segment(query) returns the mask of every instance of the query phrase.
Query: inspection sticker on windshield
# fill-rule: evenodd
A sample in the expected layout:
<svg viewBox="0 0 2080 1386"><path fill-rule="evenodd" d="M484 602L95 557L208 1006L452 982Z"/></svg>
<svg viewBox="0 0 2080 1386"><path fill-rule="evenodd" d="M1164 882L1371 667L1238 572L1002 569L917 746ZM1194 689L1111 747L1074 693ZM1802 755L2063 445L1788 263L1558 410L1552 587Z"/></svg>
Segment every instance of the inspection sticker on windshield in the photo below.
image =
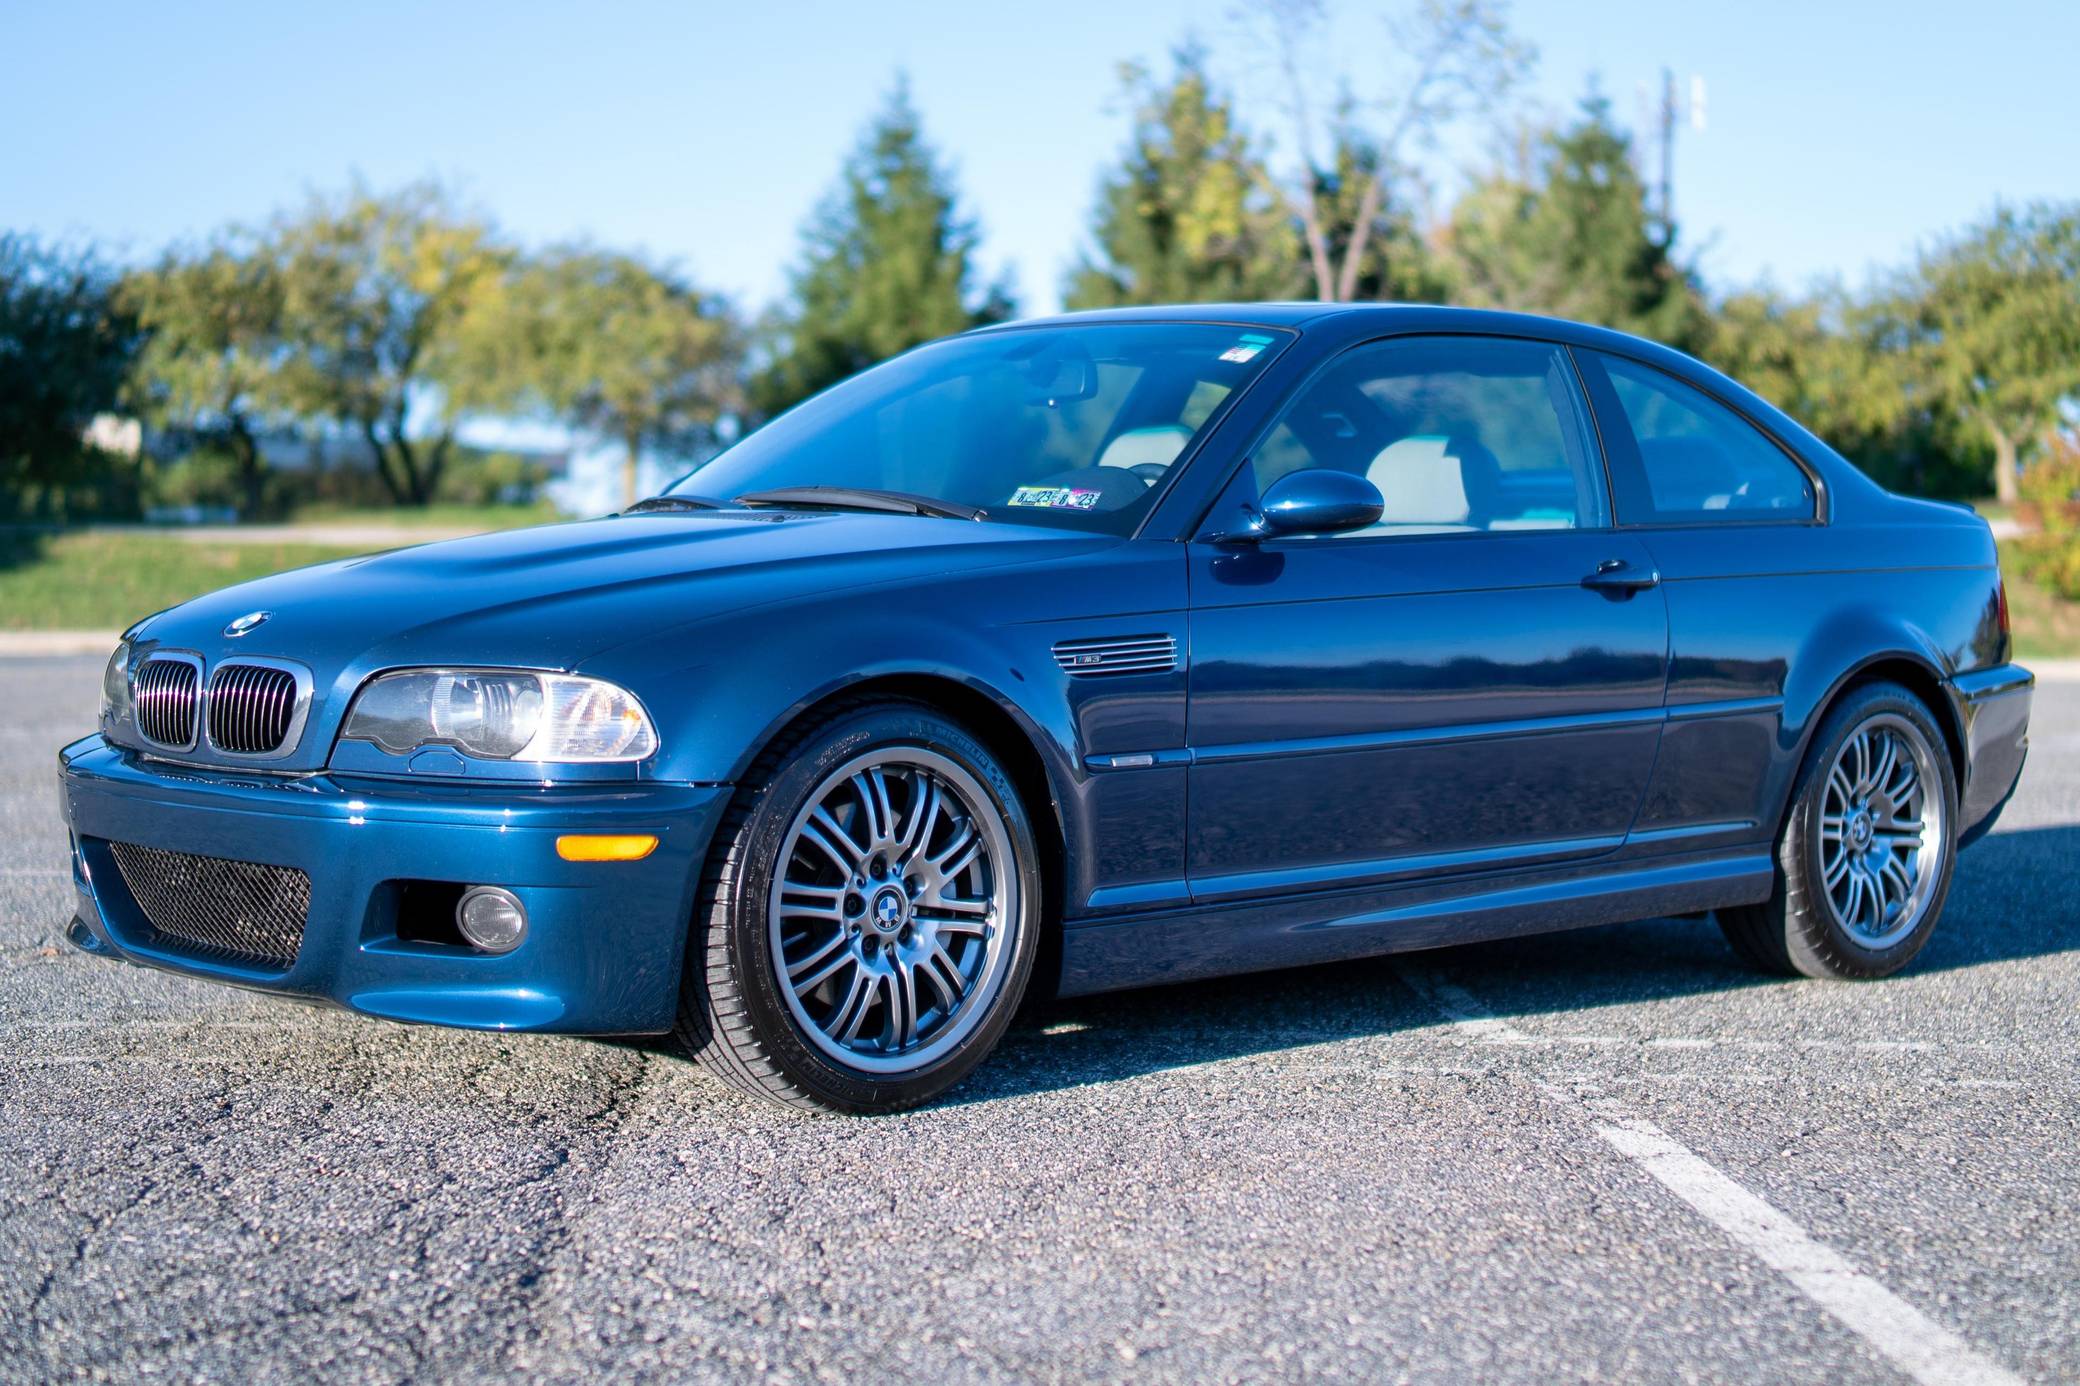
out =
<svg viewBox="0 0 2080 1386"><path fill-rule="evenodd" d="M1237 363L1245 363L1251 360L1273 341L1272 337L1256 334L1243 334L1235 345L1223 352L1218 359L1224 362Z"/></svg>
<svg viewBox="0 0 2080 1386"><path fill-rule="evenodd" d="M1085 510L1093 509L1101 495L1098 490L1061 487L1020 486L1008 502L1009 506Z"/></svg>

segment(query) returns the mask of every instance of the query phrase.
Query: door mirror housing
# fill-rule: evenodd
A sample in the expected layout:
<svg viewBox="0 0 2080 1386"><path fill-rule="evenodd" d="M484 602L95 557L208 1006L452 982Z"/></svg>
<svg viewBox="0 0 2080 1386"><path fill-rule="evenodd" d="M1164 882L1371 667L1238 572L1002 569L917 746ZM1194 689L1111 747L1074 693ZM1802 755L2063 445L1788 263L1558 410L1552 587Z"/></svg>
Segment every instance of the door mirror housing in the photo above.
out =
<svg viewBox="0 0 2080 1386"><path fill-rule="evenodd" d="M1260 510L1261 523L1260 536L1340 533L1369 526L1379 521L1384 504L1380 490L1366 478L1353 473L1327 468L1310 468L1289 473L1271 484L1263 494Z"/></svg>

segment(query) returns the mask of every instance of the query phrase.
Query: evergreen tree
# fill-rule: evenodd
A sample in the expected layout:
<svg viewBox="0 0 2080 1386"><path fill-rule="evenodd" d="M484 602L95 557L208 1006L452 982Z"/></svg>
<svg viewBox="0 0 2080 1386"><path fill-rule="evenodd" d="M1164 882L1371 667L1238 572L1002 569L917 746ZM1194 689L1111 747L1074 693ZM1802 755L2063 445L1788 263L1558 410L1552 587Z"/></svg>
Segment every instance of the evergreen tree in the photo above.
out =
<svg viewBox="0 0 2080 1386"><path fill-rule="evenodd" d="M978 294L974 285L977 231L960 209L953 181L925 139L905 81L899 81L885 108L867 129L840 177L804 232L802 261L791 277L792 303L780 314L770 363L752 383L753 406L765 414L775 413L871 365L923 342L1009 317L1014 307L1001 285Z"/></svg>
<svg viewBox="0 0 2080 1386"><path fill-rule="evenodd" d="M1574 126L1545 135L1524 176L1494 175L1471 188L1454 210L1450 238L1462 302L1532 311L1600 324L1685 347L1697 344L1707 319L1693 272L1674 257L1673 228L1662 232L1659 218L1650 213L1629 138L1612 123L1607 100L1592 93Z"/></svg>
<svg viewBox="0 0 2080 1386"><path fill-rule="evenodd" d="M1134 104L1133 131L1121 166L1101 181L1092 230L1093 248L1070 274L1063 297L1070 308L1183 302L1244 301L1297 296L1305 286L1297 233L1273 194L1265 171L1226 98L1213 88L1200 53L1189 48L1175 54L1175 72L1168 84L1159 84L1139 65L1122 67L1122 81Z"/></svg>

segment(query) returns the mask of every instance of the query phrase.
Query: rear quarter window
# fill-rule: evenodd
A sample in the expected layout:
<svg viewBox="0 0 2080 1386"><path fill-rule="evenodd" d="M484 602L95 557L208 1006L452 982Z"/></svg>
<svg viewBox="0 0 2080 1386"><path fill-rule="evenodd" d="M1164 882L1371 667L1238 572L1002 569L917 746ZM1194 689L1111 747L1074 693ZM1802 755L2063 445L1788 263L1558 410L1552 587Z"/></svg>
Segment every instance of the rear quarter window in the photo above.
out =
<svg viewBox="0 0 2080 1386"><path fill-rule="evenodd" d="M1805 470L1768 437L1724 405L1672 375L1643 364L1597 353L1595 357L1609 383L1609 394L1599 400L1599 420L1609 449L1613 427L1621 427L1633 457L1625 458L1623 448L1614 449L1614 470L1637 469L1632 485L1618 485L1619 521L1629 524L1689 524L1811 521L1816 515L1816 491ZM1604 418L1614 404L1618 419Z"/></svg>

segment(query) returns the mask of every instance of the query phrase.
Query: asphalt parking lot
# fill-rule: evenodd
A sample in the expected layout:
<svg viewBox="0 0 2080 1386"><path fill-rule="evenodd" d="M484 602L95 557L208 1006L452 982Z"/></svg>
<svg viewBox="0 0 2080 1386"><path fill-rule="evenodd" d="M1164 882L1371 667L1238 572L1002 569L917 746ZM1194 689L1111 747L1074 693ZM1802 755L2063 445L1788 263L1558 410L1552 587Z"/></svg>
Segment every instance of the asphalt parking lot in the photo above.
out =
<svg viewBox="0 0 2080 1386"><path fill-rule="evenodd" d="M1375 1380L2050 1380L2080 1377L2080 1084L2080 684L2040 686L2032 764L1999 832L1963 856L1943 928L1909 974L1878 984L1781 983L1742 971L1711 925L1660 920L1425 956L1060 1003L1023 1022L983 1072L938 1108L875 1122L801 1117L741 1101L661 1046L406 1029L85 958L61 943L69 894L52 752L91 721L99 659L0 659L0 663L0 1377L578 1377Z"/></svg>

